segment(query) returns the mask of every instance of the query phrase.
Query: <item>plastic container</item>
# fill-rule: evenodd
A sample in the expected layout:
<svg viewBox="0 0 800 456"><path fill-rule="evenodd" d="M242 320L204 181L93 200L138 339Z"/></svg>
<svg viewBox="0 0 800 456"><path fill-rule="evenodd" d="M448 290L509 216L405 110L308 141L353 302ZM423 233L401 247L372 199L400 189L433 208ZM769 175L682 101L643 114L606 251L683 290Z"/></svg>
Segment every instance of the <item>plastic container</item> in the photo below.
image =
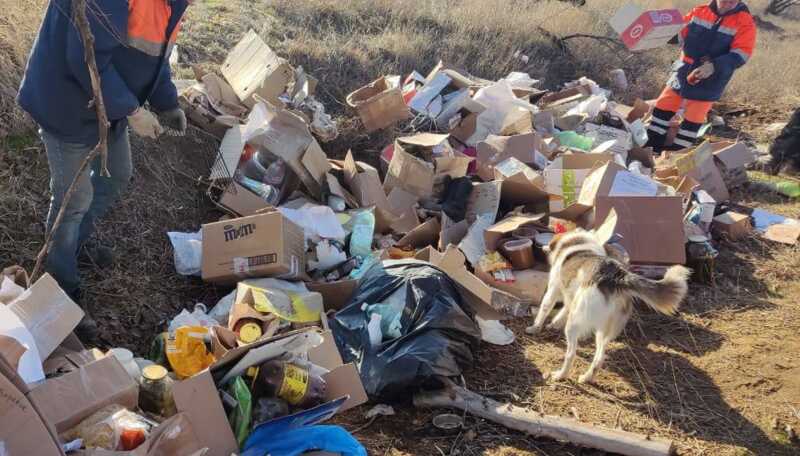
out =
<svg viewBox="0 0 800 456"><path fill-rule="evenodd" d="M501 248L504 255L511 263L514 270L519 270L530 269L535 265L535 261L533 251L533 241L530 239L513 239L504 243Z"/></svg>
<svg viewBox="0 0 800 456"><path fill-rule="evenodd" d="M594 142L592 139L578 134L574 131L570 130L568 131L560 132L555 135L559 143L563 147L577 149L587 152L591 150Z"/></svg>
<svg viewBox="0 0 800 456"><path fill-rule="evenodd" d="M638 119L633 122L629 124L629 129L633 137L634 143L640 147L645 146L648 141L648 136L647 131L641 119Z"/></svg>
<svg viewBox="0 0 800 456"><path fill-rule="evenodd" d="M371 346L375 347L381 344L383 336L381 328L381 323L382 317L380 313L374 313L370 315L370 320L367 327Z"/></svg>
<svg viewBox="0 0 800 456"><path fill-rule="evenodd" d="M238 182L249 190L253 192L260 197L266 202L271 205L276 206L280 203L280 192L276 187L253 179L246 176L240 175L238 179Z"/></svg>
<svg viewBox="0 0 800 456"><path fill-rule="evenodd" d="M140 369L134 359L133 353L129 350L124 348L113 348L109 350L109 354L113 355L121 364L131 378L138 380L141 374Z"/></svg>
<svg viewBox="0 0 800 456"><path fill-rule="evenodd" d="M516 239L529 239L533 241L538 234L539 234L537 230L531 227L523 226L518 228L512 232L512 236Z"/></svg>
<svg viewBox="0 0 800 456"><path fill-rule="evenodd" d="M172 393L173 381L168 375L167 369L159 365L153 365L143 368L139 381L140 386L139 397L139 407L144 411L167 418L177 413Z"/></svg>
<svg viewBox="0 0 800 456"><path fill-rule="evenodd" d="M237 339L243 343L247 344L252 343L259 339L263 335L262 324L260 320L247 318L240 319L234 327L234 331L237 335Z"/></svg>

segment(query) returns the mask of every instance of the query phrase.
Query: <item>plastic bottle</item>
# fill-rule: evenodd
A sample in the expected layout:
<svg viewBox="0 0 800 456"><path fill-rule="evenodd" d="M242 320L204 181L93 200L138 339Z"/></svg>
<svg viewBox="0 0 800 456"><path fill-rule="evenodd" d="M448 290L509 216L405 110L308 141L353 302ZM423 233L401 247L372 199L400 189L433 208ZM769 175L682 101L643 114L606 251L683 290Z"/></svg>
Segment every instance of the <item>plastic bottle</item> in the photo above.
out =
<svg viewBox="0 0 800 456"><path fill-rule="evenodd" d="M358 256L365 257L370 255L372 251L372 246L375 227L375 218L372 211L361 211L354 216L352 221L353 225L349 249L351 256Z"/></svg>
<svg viewBox="0 0 800 456"><path fill-rule="evenodd" d="M262 364L259 368L254 390L256 397L279 397L291 405L305 409L319 405L324 399L327 386L325 380L321 377L313 374L307 369L292 363L278 360L274 360Z"/></svg>
<svg viewBox="0 0 800 456"><path fill-rule="evenodd" d="M265 170L262 180L264 183L278 187L281 186L286 178L286 163L278 157L269 157L269 154L259 151L254 155L254 159L258 161Z"/></svg>
<svg viewBox="0 0 800 456"><path fill-rule="evenodd" d="M373 313L370 317L370 320L367 327L369 335L370 343L373 347L380 345L383 337L381 329L381 315L377 313Z"/></svg>
<svg viewBox="0 0 800 456"><path fill-rule="evenodd" d="M634 143L642 148L648 141L648 136L647 131L641 119L638 119L633 122L629 124L629 129L633 137Z"/></svg>
<svg viewBox="0 0 800 456"><path fill-rule="evenodd" d="M591 150L593 143L592 139L578 134L574 131L570 130L568 131L560 132L556 134L556 138L561 146L569 148L573 148L585 151Z"/></svg>
<svg viewBox="0 0 800 456"><path fill-rule="evenodd" d="M274 186L255 180L243 175L240 175L238 181L242 185L262 198L270 205L277 206L280 200L280 195L278 190Z"/></svg>

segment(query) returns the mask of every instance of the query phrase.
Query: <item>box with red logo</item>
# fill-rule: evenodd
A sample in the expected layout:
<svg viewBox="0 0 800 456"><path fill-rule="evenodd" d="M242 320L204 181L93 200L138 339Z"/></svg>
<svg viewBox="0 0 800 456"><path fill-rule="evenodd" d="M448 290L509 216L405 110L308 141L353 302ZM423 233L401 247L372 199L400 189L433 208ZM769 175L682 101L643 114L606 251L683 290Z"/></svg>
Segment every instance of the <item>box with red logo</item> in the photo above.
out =
<svg viewBox="0 0 800 456"><path fill-rule="evenodd" d="M629 4L620 9L610 20L610 24L628 49L635 51L646 50L660 47L665 45L676 35L680 32L684 25L683 16L678 9L670 9L645 11L637 5Z"/></svg>
<svg viewBox="0 0 800 456"><path fill-rule="evenodd" d="M304 230L285 217L278 211L212 223L202 225L203 246L202 257L202 279L208 282L223 284L232 284L246 277L275 277L287 279L304 278L306 264Z"/></svg>

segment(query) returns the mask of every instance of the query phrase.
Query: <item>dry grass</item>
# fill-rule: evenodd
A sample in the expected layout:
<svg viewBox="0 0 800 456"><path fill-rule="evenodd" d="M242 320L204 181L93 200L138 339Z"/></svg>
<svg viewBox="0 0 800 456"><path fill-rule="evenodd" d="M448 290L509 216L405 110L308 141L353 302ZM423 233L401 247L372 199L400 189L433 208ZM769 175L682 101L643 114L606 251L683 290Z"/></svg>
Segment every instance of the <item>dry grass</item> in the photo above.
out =
<svg viewBox="0 0 800 456"><path fill-rule="evenodd" d="M797 307L800 290L800 256L797 249L772 245L754 238L741 243L722 245L717 287L694 286L680 319L645 313L635 318L611 349L608 364L593 387L567 382L549 386L540 375L558 366L564 351L563 338L554 333L535 338L523 335L524 320L511 323L520 340L508 347L484 347L478 354L477 367L466 375L467 386L482 393L550 414L569 416L574 408L583 421L676 439L682 454L759 455L796 455L798 450L770 425L774 418L800 429L800 369L797 365L800 328ZM561 81L586 75L604 83L609 68L625 68L634 86L628 97L656 95L677 52L673 47L647 55L630 53L595 39L575 38L560 44L556 38L576 33L611 35L604 21L623 0L590 0L584 9L559 1L510 0L494 2L471 0L393 1L386 0L197 0L180 41L182 76L190 76L189 63L215 67L248 28L254 28L281 54L319 78L322 99L341 125L342 138L324 147L331 156L351 147L364 156L375 152L393 138L393 131L365 135L344 102L345 94L384 73L426 72L441 58L478 76L493 79L513 71L528 71L551 88ZM88 303L100 319L104 344L126 346L142 354L153 336L181 308L200 300L212 305L221 291L174 273L166 230L190 230L217 217L196 178L207 172L208 143L192 138L153 143L134 140L135 174L130 194L100 226L99 240L114 246L120 262L110 271L84 267ZM29 268L42 239L42 223L48 203L46 158L35 137L5 137L6 119L20 119L10 106L43 0L32 2L0 0L0 189L0 266L19 262ZM382 419L356 435L375 454L402 455L410 454L511 455L600 454L556 442L533 439L468 416L466 432L456 435L440 433L429 424L434 412L399 406L396 418ZM799 66L790 46L798 41L763 32L755 59L740 72L729 92L730 106L744 100L757 108L731 123L749 133L786 115L780 108L764 109L767 104L791 102L798 94ZM794 216L800 215L800 204L775 195L742 190L733 194L740 203ZM336 419L354 429L364 423L358 409ZM639 3L664 7L674 3L685 10L693 1L658 0ZM800 32L800 23L775 20L791 34ZM584 368L593 347L583 346L578 368ZM527 66L513 56L518 51L531 57ZM753 0L754 10L761 11L766 0Z"/></svg>

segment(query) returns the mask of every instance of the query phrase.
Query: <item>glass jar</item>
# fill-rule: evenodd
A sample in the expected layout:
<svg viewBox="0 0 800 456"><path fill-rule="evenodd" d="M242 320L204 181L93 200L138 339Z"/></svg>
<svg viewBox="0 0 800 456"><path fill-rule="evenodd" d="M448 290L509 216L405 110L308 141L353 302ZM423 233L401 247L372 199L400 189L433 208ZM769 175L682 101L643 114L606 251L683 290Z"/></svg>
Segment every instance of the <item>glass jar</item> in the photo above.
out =
<svg viewBox="0 0 800 456"><path fill-rule="evenodd" d="M173 383L172 379L168 376L167 369L160 365L150 365L142 369L142 373L140 379L140 384L139 405L142 410L166 418L176 414L176 409L172 392Z"/></svg>

